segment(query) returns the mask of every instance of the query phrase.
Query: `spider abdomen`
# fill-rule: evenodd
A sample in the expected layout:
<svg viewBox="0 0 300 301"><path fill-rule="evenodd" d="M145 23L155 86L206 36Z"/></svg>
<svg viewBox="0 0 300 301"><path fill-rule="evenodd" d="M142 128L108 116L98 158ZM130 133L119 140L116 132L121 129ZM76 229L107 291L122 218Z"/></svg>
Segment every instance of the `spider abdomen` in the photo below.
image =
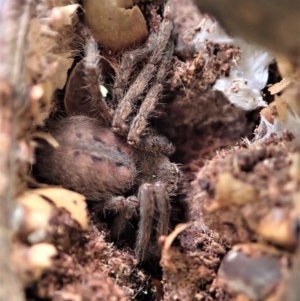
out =
<svg viewBox="0 0 300 301"><path fill-rule="evenodd" d="M127 190L133 185L136 175L136 168L131 155L132 150L119 139L113 132L108 129L103 127L96 119L84 116L74 116L60 120L50 127L50 132L60 145L56 148L44 144L37 154L37 166L38 175L45 181L51 184L58 184L83 194L89 199L96 200L105 200L119 194L123 194Z"/></svg>

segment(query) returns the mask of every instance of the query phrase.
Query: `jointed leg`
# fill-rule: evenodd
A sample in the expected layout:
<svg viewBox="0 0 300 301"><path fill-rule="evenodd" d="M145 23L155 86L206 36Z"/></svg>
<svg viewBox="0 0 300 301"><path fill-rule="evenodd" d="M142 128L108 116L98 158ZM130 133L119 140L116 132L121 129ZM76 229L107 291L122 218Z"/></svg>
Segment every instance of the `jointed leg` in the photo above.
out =
<svg viewBox="0 0 300 301"><path fill-rule="evenodd" d="M139 190L138 197L140 204L140 216L139 231L137 239L135 251L139 261L144 261L150 249L150 244L153 227L153 222L155 211L155 197L152 185L147 183L141 186Z"/></svg>
<svg viewBox="0 0 300 301"><path fill-rule="evenodd" d="M134 72L135 65L147 59L153 50L153 38L149 37L144 47L140 48L130 51L124 53L122 57L121 63L118 69L113 89L114 93L114 99L115 106L123 98L127 87Z"/></svg>
<svg viewBox="0 0 300 301"><path fill-rule="evenodd" d="M171 6L169 2L169 0L165 5L162 23L161 24L159 30L156 35L157 35L157 37L154 41L154 50L150 58L149 62L156 65L160 62L166 49L171 37L171 35L173 28L173 17L171 11Z"/></svg>
<svg viewBox="0 0 300 301"><path fill-rule="evenodd" d="M112 124L113 128L116 132L120 132L125 133L127 130L126 120L133 110L135 104L140 98L146 89L149 83L152 79L157 68L157 67L162 59L164 53L169 42L171 33L173 28L173 23L170 17L170 8L168 4L166 4L164 15L159 31L156 33L152 33L149 38L149 43L153 43L151 47L148 48L153 48L153 51L147 63L144 68L134 81L129 88L127 92L121 100L115 112Z"/></svg>
<svg viewBox="0 0 300 301"><path fill-rule="evenodd" d="M91 112L89 112L89 116L95 117L99 119L103 122L103 125L107 126L111 123L112 117L111 109L109 108L101 94L99 86L101 82L103 82L101 75L101 64L99 58L99 54L97 58L92 49L86 49L86 56L83 61L84 65L84 80L89 91L91 99L89 100ZM93 47L91 40L86 47L94 48Z"/></svg>
<svg viewBox="0 0 300 301"><path fill-rule="evenodd" d="M161 62L157 73L156 80L154 84L149 90L145 97L144 101L142 103L138 113L133 120L131 124L129 133L127 139L128 143L133 145L137 145L140 141L140 136L146 127L148 118L155 108L157 102L163 90L163 83L165 79L172 59L173 51L173 43L174 42L170 41L167 47L166 52Z"/></svg>
<svg viewBox="0 0 300 301"><path fill-rule="evenodd" d="M163 154L167 156L169 156L173 154L175 150L175 148L173 144L164 136L158 135L152 132L150 132L140 138L139 146L138 148L146 153L146 154L150 152L153 154Z"/></svg>
<svg viewBox="0 0 300 301"><path fill-rule="evenodd" d="M143 93L151 80L155 72L156 67L151 64L147 64L134 81L127 92L124 97L119 104L115 112L112 124L113 130L120 133L126 133L128 129L126 124L126 120L132 111L135 104L139 98Z"/></svg>
<svg viewBox="0 0 300 301"><path fill-rule="evenodd" d="M127 198L121 197L116 197L112 199L108 206L104 207L106 211L110 206L110 211L117 211L117 215L114 219L113 225L112 225L111 229L111 233L113 237L118 238L122 233L126 227L128 223L133 217L138 215L139 203L138 199L135 196L131 196Z"/></svg>
<svg viewBox="0 0 300 301"><path fill-rule="evenodd" d="M161 182L156 182L154 185L155 192L156 196L156 205L158 213L157 229L156 238L158 242L158 238L162 235L167 235L168 233L169 228L170 210L170 203L169 196L166 189L166 185Z"/></svg>
<svg viewBox="0 0 300 301"><path fill-rule="evenodd" d="M99 51L95 39L86 31L87 38L84 50L85 54L84 58L78 63L72 71L67 84L64 101L65 108L68 114L72 115L77 114L83 114L97 118L107 127L111 122L112 116L110 108L107 105L100 92L99 83L102 82L102 69L101 71L102 64L106 63L102 57L100 62ZM85 86L81 85L82 80L84 80Z"/></svg>
<svg viewBox="0 0 300 301"><path fill-rule="evenodd" d="M144 261L151 253L153 251L152 244L157 245L159 236L168 234L169 221L170 213L170 206L168 194L166 189L166 185L161 182L156 182L153 184L143 184L140 188L138 197L140 204L140 219L139 232L136 244L136 254L140 262ZM151 242L152 238L155 241Z"/></svg>
<svg viewBox="0 0 300 301"><path fill-rule="evenodd" d="M147 126L147 122L148 116L155 108L157 100L163 89L163 88L162 84L154 84L149 90L140 108L138 113L133 120L130 126L129 135L128 133L127 139L128 143L132 145L136 145L139 144L140 140L140 136L146 127Z"/></svg>

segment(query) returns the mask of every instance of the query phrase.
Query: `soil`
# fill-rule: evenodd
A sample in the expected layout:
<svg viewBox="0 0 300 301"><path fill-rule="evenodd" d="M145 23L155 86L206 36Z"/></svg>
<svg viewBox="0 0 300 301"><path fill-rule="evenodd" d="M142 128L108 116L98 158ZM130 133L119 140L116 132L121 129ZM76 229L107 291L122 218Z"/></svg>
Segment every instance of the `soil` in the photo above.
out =
<svg viewBox="0 0 300 301"><path fill-rule="evenodd" d="M299 269L300 163L299 146L292 135L287 133L281 138L273 136L262 143L252 142L254 129L259 123L259 111L246 112L230 104L222 93L211 89L218 76L228 73L230 63L239 53L239 49L229 45L206 45L211 55L208 60L196 52L193 41L198 29L201 14L191 0L172 0L176 8L175 24L176 48L164 98L150 122L162 134L172 141L177 149L171 159L180 165L183 180L179 193L172 200L172 228L169 236L160 238L161 256L139 265L134 252L134 245L138 221L132 221L126 234L115 240L110 235L111 216L100 219L96 213L94 204L89 203L84 209L59 205L54 196L43 196L42 222L36 215L38 205L24 208L15 231L13 256L16 273L20 279L25 293L25 300L81 301L132 300L142 301L251 300L294 300L300 281ZM62 84L56 92L56 104L42 104L40 109L52 117L63 115L61 101L64 92ZM33 246L46 242L48 250L54 246L53 256L43 253L42 260L33 260L32 256L38 258L41 253L31 253ZM159 21L152 5L148 6L142 0L141 7L153 27ZM37 187L48 189L33 178L25 180L31 191ZM27 128L27 132L37 132L43 122L39 122L33 129ZM81 203L77 196L72 197L73 206Z"/></svg>

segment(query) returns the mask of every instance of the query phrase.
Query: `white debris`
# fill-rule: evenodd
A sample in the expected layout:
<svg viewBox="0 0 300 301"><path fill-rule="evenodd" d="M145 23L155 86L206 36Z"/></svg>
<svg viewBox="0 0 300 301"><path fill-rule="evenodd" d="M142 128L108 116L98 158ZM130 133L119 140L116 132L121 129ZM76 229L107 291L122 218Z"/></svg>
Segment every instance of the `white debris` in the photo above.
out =
<svg viewBox="0 0 300 301"><path fill-rule="evenodd" d="M230 102L236 106L248 111L259 107L263 107L267 105L261 94L261 90L266 86L268 78L268 68L274 57L267 52L255 46L251 45L240 39L229 37L215 20L208 16L205 15L200 25L200 31L196 36L194 40L197 50L203 52L205 58L205 42L209 41L215 44L231 44L240 48L241 54L240 58L231 63L231 67L229 77L220 78L215 82L214 89L221 91L225 94Z"/></svg>
<svg viewBox="0 0 300 301"><path fill-rule="evenodd" d="M274 134L278 137L282 137L285 132L286 131L287 131L297 138L299 137L300 119L298 115L294 115L289 113L286 120L282 122L279 118L275 118L273 122L269 122L265 117L261 115L260 123L255 131L255 137L254 141L261 142L263 142Z"/></svg>

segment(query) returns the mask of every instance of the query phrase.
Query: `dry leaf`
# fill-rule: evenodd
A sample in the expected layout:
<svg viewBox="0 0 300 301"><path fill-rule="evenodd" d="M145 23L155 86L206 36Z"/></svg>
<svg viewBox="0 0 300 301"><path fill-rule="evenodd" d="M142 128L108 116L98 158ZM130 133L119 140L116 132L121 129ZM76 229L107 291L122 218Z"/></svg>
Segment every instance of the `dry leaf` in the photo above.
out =
<svg viewBox="0 0 300 301"><path fill-rule="evenodd" d="M78 222L82 229L87 229L88 225L87 208L84 196L80 194L63 188L55 187L45 188L37 189L33 191L35 194L40 195L44 197L53 201L58 208L63 208L69 212L72 218Z"/></svg>
<svg viewBox="0 0 300 301"><path fill-rule="evenodd" d="M49 223L54 213L54 208L50 203L40 196L35 194L28 191L23 194L17 198L18 205L14 212L13 219L13 223L16 230L21 233L25 235L31 235L35 236L34 233L38 233L38 238L33 241L29 241L32 243L38 242L43 240L46 234Z"/></svg>
<svg viewBox="0 0 300 301"><path fill-rule="evenodd" d="M28 234L33 231L38 231L43 229L46 231L47 226L55 211L53 205L47 200L51 200L57 208L63 208L70 213L71 217L80 225L83 230L86 230L88 226L88 221L86 204L84 196L75 192L57 187L49 187L32 190L28 190L16 199L20 205L24 208L25 212L19 212L20 208L15 211L14 222L17 229ZM23 226L23 230L19 228Z"/></svg>
<svg viewBox="0 0 300 301"><path fill-rule="evenodd" d="M144 17L138 6L134 6L131 8L127 8L129 3L133 4L133 1L129 1L116 3L115 1L107 0L100 1L96 0L85 0L83 4L85 12L85 23L88 25L97 41L104 46L114 51L119 51L144 40L148 37L148 31L146 22Z"/></svg>

